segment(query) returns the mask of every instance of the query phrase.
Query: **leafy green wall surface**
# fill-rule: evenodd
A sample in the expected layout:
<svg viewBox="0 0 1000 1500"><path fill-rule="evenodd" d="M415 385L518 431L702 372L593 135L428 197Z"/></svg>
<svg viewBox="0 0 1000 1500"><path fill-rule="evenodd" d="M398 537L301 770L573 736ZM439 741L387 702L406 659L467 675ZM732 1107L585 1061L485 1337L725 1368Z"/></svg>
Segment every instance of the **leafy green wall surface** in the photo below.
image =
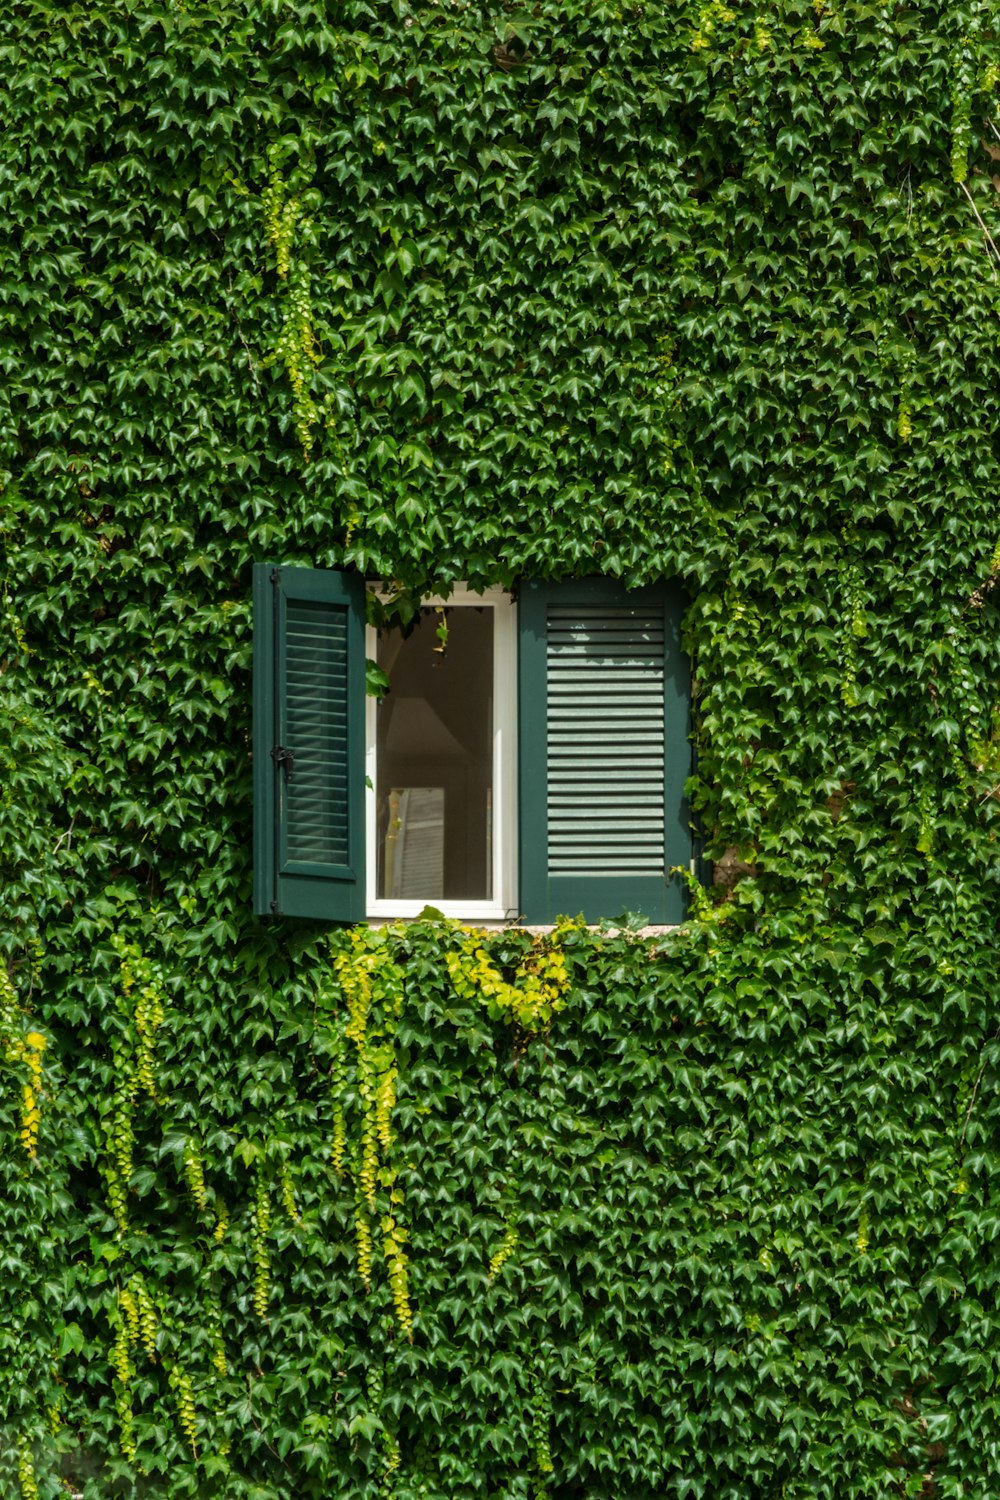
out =
<svg viewBox="0 0 1000 1500"><path fill-rule="evenodd" d="M1000 1489L998 858L1000 567L996 5L988 3L582 3L86 3L8 0L1 12L0 765L0 1493L24 1500L124 1496L776 1500L995 1495ZM753 872L721 906L696 893L687 926L654 943L565 924L548 940L511 932L477 940L441 924L338 935L250 917L249 600L253 560L356 568L409 591L593 573L684 582L696 682L694 798L713 854Z"/></svg>

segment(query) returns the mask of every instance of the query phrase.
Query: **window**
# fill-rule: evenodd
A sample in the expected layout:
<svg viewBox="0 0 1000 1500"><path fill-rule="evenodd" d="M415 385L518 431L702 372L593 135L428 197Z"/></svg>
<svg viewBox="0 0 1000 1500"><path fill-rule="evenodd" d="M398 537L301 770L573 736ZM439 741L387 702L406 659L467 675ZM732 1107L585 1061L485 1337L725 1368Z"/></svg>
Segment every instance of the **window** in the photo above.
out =
<svg viewBox="0 0 1000 1500"><path fill-rule="evenodd" d="M449 916L502 920L517 913L516 856L516 654L515 611L510 595L496 589L482 595L458 589L446 599L427 600L412 630L367 631L367 653L389 677L389 692L367 703L367 908L369 916L414 916L429 902Z"/></svg>
<svg viewBox="0 0 1000 1500"><path fill-rule="evenodd" d="M254 576L255 704L254 710L255 912L336 921L415 915L427 904L467 920L518 918L539 925L581 910L589 921L637 909L659 924L683 918L684 888L669 872L691 860L692 842L684 796L688 751L689 672L679 646L681 595L667 583L631 592L609 579L522 583L516 601L498 590L427 600L412 631L364 632L364 584L354 575L332 571L259 565ZM382 699L365 696L365 654L381 666L391 685Z"/></svg>

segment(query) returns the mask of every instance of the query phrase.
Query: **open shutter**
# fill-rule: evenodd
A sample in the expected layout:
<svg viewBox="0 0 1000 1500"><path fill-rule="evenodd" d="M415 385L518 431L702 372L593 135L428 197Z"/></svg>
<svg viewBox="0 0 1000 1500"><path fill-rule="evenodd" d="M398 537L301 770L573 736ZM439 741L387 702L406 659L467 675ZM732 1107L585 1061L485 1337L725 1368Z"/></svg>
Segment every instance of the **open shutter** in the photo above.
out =
<svg viewBox="0 0 1000 1500"><path fill-rule="evenodd" d="M341 922L361 920L365 914L364 829L364 587L361 578L338 571L258 565L254 569L254 913Z"/></svg>
<svg viewBox="0 0 1000 1500"><path fill-rule="evenodd" d="M682 921L685 907L684 887L668 870L691 863L692 840L683 786L691 768L688 736L690 672L680 646L681 594L667 583L632 591L610 578L555 583L525 582L519 594L520 904L526 921L541 923L581 912L589 922L636 910L658 925Z"/></svg>

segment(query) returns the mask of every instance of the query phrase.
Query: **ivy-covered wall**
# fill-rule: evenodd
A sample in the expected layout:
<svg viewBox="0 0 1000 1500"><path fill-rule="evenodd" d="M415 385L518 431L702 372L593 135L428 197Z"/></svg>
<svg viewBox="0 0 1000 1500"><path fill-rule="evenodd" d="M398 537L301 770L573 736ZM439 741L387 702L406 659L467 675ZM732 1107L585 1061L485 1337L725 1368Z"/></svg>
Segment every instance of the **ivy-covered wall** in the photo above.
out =
<svg viewBox="0 0 1000 1500"><path fill-rule="evenodd" d="M514 3L267 0L10 0L2 7L0 514L0 947L0 1492L7 1496L624 1500L828 1500L996 1494L1000 1482L998 855L1000 568L996 5L828 0ZM253 560L353 567L410 591L592 573L684 581L696 682L697 806L715 859L751 872L724 901L696 894L686 927L650 944L629 931L473 935L439 924L335 933L250 917L249 596Z"/></svg>

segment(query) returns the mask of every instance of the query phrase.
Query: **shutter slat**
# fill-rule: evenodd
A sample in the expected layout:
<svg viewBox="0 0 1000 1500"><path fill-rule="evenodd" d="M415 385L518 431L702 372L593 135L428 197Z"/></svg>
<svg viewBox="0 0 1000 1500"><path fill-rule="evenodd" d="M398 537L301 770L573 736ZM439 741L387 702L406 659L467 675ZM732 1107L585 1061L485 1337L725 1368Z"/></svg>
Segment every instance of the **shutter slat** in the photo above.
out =
<svg viewBox="0 0 1000 1500"><path fill-rule="evenodd" d="M581 715L576 724L564 727L560 725L550 727L550 743L557 752L564 754L574 754L583 737L586 745L598 751L621 751L621 731L595 727L592 715ZM652 749L662 740L662 726L657 726L660 734L645 727L629 739L631 744Z"/></svg>

